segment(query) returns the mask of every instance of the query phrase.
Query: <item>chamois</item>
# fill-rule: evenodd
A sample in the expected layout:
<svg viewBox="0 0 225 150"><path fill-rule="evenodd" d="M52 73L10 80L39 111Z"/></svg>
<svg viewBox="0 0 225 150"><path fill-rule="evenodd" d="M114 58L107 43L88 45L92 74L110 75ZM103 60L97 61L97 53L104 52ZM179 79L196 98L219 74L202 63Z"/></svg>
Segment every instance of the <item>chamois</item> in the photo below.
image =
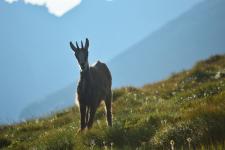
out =
<svg viewBox="0 0 225 150"><path fill-rule="evenodd" d="M94 65L93 66L89 66L88 59L88 55L89 41L86 37L86 41L84 46L82 40L81 43L81 49L76 41L76 46L74 46L72 42L70 42L70 46L73 51L75 52L75 56L80 66L80 79L78 83L77 90L77 97L79 104L80 109L81 127L81 131L85 129L87 126L87 128L91 128L93 123L95 114L98 107L102 100L105 102L107 118L108 126L112 126L112 92L111 90L112 80L111 74L107 66L103 63L99 61Z"/></svg>

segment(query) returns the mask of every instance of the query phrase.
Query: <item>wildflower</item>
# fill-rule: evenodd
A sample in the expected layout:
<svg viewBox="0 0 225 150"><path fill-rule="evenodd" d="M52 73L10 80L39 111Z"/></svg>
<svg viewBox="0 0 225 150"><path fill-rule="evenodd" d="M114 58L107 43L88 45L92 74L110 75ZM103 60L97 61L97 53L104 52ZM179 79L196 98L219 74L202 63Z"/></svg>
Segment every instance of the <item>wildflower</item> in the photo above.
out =
<svg viewBox="0 0 225 150"><path fill-rule="evenodd" d="M214 78L217 79L219 79L221 76L221 72L220 71L218 72L217 73Z"/></svg>
<svg viewBox="0 0 225 150"><path fill-rule="evenodd" d="M192 139L189 137L188 136L187 140L189 148L189 150L191 149L191 143Z"/></svg>
<svg viewBox="0 0 225 150"><path fill-rule="evenodd" d="M100 120L97 120L97 123L100 128L101 125Z"/></svg>
<svg viewBox="0 0 225 150"><path fill-rule="evenodd" d="M164 121L164 124L168 123L167 122L166 118Z"/></svg>
<svg viewBox="0 0 225 150"><path fill-rule="evenodd" d="M105 150L107 150L107 146L105 141L103 141L103 145Z"/></svg>
<svg viewBox="0 0 225 150"><path fill-rule="evenodd" d="M165 119L166 120L161 120L161 124L164 125L168 124L167 123L167 120Z"/></svg>
<svg viewBox="0 0 225 150"><path fill-rule="evenodd" d="M54 119L51 119L50 121L51 123L54 122Z"/></svg>
<svg viewBox="0 0 225 150"><path fill-rule="evenodd" d="M173 97L175 94L176 96L176 92L172 92Z"/></svg>
<svg viewBox="0 0 225 150"><path fill-rule="evenodd" d="M114 143L112 142L110 143L111 149L112 150L113 148Z"/></svg>
<svg viewBox="0 0 225 150"><path fill-rule="evenodd" d="M95 145L95 140L92 139L90 143L91 149L93 149Z"/></svg>
<svg viewBox="0 0 225 150"><path fill-rule="evenodd" d="M134 96L134 100L137 100L137 94L135 92Z"/></svg>
<svg viewBox="0 0 225 150"><path fill-rule="evenodd" d="M175 144L174 140L172 140L170 141L171 149L172 150L174 150L174 146Z"/></svg>
<svg viewBox="0 0 225 150"><path fill-rule="evenodd" d="M193 94L193 98L196 98L196 96L197 95Z"/></svg>

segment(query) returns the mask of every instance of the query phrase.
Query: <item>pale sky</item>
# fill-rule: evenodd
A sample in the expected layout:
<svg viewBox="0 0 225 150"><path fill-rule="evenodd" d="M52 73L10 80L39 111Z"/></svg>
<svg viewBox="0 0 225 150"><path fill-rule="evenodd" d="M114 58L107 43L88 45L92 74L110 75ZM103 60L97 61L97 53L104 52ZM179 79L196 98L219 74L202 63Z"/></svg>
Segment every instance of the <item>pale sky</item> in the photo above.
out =
<svg viewBox="0 0 225 150"><path fill-rule="evenodd" d="M73 8L77 6L81 3L81 0L23 0L24 3L29 4L40 6L43 6L47 8L49 13L54 15L58 17L61 17L62 16ZM4 0L7 2L11 4L13 4L15 2L20 1L18 0Z"/></svg>

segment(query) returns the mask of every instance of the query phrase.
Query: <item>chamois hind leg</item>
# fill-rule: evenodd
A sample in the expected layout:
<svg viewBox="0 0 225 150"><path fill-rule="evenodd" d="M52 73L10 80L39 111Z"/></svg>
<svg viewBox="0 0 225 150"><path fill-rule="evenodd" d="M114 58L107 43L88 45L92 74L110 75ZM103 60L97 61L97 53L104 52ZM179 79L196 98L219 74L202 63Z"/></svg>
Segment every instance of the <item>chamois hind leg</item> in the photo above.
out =
<svg viewBox="0 0 225 150"><path fill-rule="evenodd" d="M112 126L112 93L110 92L106 97L105 101L107 117L108 126Z"/></svg>
<svg viewBox="0 0 225 150"><path fill-rule="evenodd" d="M91 128L93 124L94 118L96 111L97 107L93 106L91 106L89 111L90 115L89 113L89 119L87 125L88 128L90 129Z"/></svg>
<svg viewBox="0 0 225 150"><path fill-rule="evenodd" d="M85 121L87 127L87 125L89 120L90 114L90 106L87 106L86 108L86 112Z"/></svg>
<svg viewBox="0 0 225 150"><path fill-rule="evenodd" d="M80 113L81 123L80 121L81 125L81 131L85 129L86 125L85 117L86 115L86 106L82 104L80 104Z"/></svg>

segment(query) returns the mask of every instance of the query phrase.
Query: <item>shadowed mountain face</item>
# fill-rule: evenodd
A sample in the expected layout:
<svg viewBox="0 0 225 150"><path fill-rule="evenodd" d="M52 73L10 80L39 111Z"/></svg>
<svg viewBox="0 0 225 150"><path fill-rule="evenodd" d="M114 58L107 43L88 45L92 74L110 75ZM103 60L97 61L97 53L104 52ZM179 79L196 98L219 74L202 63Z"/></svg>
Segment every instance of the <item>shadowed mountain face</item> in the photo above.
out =
<svg viewBox="0 0 225 150"><path fill-rule="evenodd" d="M115 58L109 63L112 73L114 87L129 85L141 86L142 85L150 82L154 82L162 79L174 72L191 67L196 61L207 57L210 55L220 53L225 53L225 41L224 43L225 35L225 0L218 0L212 1L208 0L198 5L175 20L172 21L156 32L150 35L120 55Z"/></svg>
<svg viewBox="0 0 225 150"><path fill-rule="evenodd" d="M181 71L182 69L189 68L197 61L207 57L210 55L220 53L225 53L225 42L223 41L225 38L225 22L224 18L225 10L225 1L219 0L212 1L208 0L200 4L184 14L172 21L156 32L150 35L129 49L124 53L115 57L112 61L108 63L112 73L114 87L133 85L139 86L162 79L168 76L173 72ZM44 112L52 110L52 105L60 106L61 103L71 104L71 102L74 98L74 94L71 94L66 98L57 99L57 103L54 99L59 96L52 95L46 99L44 99L37 105L28 106L25 110L35 110L34 113L40 115ZM70 86L66 89L69 91L75 91L74 87ZM24 113L20 116L23 118L30 117ZM66 92L60 91L56 94L59 95ZM50 99L51 103L47 103Z"/></svg>

